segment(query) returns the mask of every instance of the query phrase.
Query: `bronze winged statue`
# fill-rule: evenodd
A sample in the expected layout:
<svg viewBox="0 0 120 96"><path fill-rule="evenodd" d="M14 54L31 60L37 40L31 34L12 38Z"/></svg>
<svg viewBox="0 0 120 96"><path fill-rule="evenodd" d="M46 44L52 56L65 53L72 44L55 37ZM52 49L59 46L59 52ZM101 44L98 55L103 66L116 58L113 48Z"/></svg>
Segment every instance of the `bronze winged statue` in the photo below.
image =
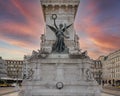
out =
<svg viewBox="0 0 120 96"><path fill-rule="evenodd" d="M56 41L53 45L52 51L53 50L55 52L59 52L60 53L64 51L66 47L64 41L64 37L66 38L70 38L63 33L67 31L66 30L73 24L71 24L67 26L65 25L67 24L62 25L64 24L59 24L59 27L57 26L55 20L57 19L57 15L55 13L54 15L53 13L52 18L54 21L54 27L49 25L47 25L55 34L57 38L56 37Z"/></svg>

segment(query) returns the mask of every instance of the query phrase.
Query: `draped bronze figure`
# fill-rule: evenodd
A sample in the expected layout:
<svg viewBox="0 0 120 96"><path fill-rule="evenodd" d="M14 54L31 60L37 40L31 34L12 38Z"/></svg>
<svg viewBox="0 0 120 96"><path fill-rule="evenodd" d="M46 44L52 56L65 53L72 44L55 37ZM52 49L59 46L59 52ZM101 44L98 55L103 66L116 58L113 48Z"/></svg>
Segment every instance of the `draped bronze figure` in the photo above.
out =
<svg viewBox="0 0 120 96"><path fill-rule="evenodd" d="M57 15L55 13L54 15L53 13L52 18L54 21L54 27L49 25L46 25L55 33L56 37L56 40L54 44L53 43L52 51L55 52L60 52L58 53L64 52L64 51L66 47L64 41L64 37L66 38L70 38L63 33L67 31L66 30L73 24L71 24L67 26L65 25L67 24L62 25L64 24L59 24L59 28L56 24L56 21L55 20L57 19Z"/></svg>

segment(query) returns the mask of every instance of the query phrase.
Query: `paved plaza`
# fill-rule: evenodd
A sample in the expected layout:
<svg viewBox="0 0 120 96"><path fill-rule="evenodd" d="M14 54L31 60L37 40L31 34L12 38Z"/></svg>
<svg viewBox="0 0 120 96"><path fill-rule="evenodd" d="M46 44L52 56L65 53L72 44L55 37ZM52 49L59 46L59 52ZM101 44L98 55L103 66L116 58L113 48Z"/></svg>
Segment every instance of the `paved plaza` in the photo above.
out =
<svg viewBox="0 0 120 96"><path fill-rule="evenodd" d="M8 88L0 88L0 96L18 96L18 92L16 92L16 89L14 87L11 88L11 87L10 88L8 87ZM111 95L106 93L102 93L102 96L116 96L116 95ZM118 95L117 95L118 96Z"/></svg>
<svg viewBox="0 0 120 96"><path fill-rule="evenodd" d="M6 94L8 95L1 95L4 96L17 96L18 94L18 92L14 92L16 93ZM102 96L116 96L114 95L113 95L102 93Z"/></svg>
<svg viewBox="0 0 120 96"><path fill-rule="evenodd" d="M18 92L13 92L15 93L5 94L7 95L1 95L4 96L18 96Z"/></svg>
<svg viewBox="0 0 120 96"><path fill-rule="evenodd" d="M102 93L102 96L114 96L116 95L105 94L107 93Z"/></svg>
<svg viewBox="0 0 120 96"><path fill-rule="evenodd" d="M8 87L4 88L0 88L0 96L18 96L18 92L15 92L18 90L14 87ZM106 93L102 93L102 96L120 96L119 93L119 90L113 90L109 89L105 89L102 91ZM110 95L113 94L114 94L115 92L117 95ZM111 93L111 94L107 94L107 93ZM118 93L118 94L117 94L117 93Z"/></svg>

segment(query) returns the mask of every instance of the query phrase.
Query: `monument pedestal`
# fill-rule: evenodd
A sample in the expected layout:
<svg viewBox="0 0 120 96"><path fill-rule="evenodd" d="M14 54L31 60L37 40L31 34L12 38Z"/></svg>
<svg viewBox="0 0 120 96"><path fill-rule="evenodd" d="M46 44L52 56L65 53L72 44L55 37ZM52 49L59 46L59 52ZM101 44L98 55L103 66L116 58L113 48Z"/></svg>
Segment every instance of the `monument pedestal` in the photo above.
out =
<svg viewBox="0 0 120 96"><path fill-rule="evenodd" d="M93 78L92 74L90 70L91 63L93 63L91 59L87 58L81 59L74 59L70 58L68 54L52 54L47 57L48 58L42 59L38 59L36 58L27 60L27 64L26 69L28 73L26 77L26 80L25 78L22 85L22 89L20 93L20 96L101 96L100 93L100 91L96 82ZM30 69L31 71L31 72L29 71ZM33 70L33 74L32 72Z"/></svg>

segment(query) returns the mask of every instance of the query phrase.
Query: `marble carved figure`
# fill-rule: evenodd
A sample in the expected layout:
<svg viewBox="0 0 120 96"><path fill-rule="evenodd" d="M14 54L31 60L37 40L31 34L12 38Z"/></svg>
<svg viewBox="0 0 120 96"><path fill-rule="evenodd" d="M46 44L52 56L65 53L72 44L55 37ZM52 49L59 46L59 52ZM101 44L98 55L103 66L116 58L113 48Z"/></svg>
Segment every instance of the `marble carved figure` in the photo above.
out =
<svg viewBox="0 0 120 96"><path fill-rule="evenodd" d="M57 25L55 20L57 19L57 15L56 14L52 14L52 18L54 21L54 27L49 25L47 25L55 34L57 38L56 37L56 41L53 45L52 51L53 50L55 52L60 52L58 53L64 52L64 51L66 47L64 41L64 37L66 38L70 38L63 33L67 31L66 30L73 24L71 24L67 26L65 25L67 24L62 25L64 24L59 24L59 28Z"/></svg>

